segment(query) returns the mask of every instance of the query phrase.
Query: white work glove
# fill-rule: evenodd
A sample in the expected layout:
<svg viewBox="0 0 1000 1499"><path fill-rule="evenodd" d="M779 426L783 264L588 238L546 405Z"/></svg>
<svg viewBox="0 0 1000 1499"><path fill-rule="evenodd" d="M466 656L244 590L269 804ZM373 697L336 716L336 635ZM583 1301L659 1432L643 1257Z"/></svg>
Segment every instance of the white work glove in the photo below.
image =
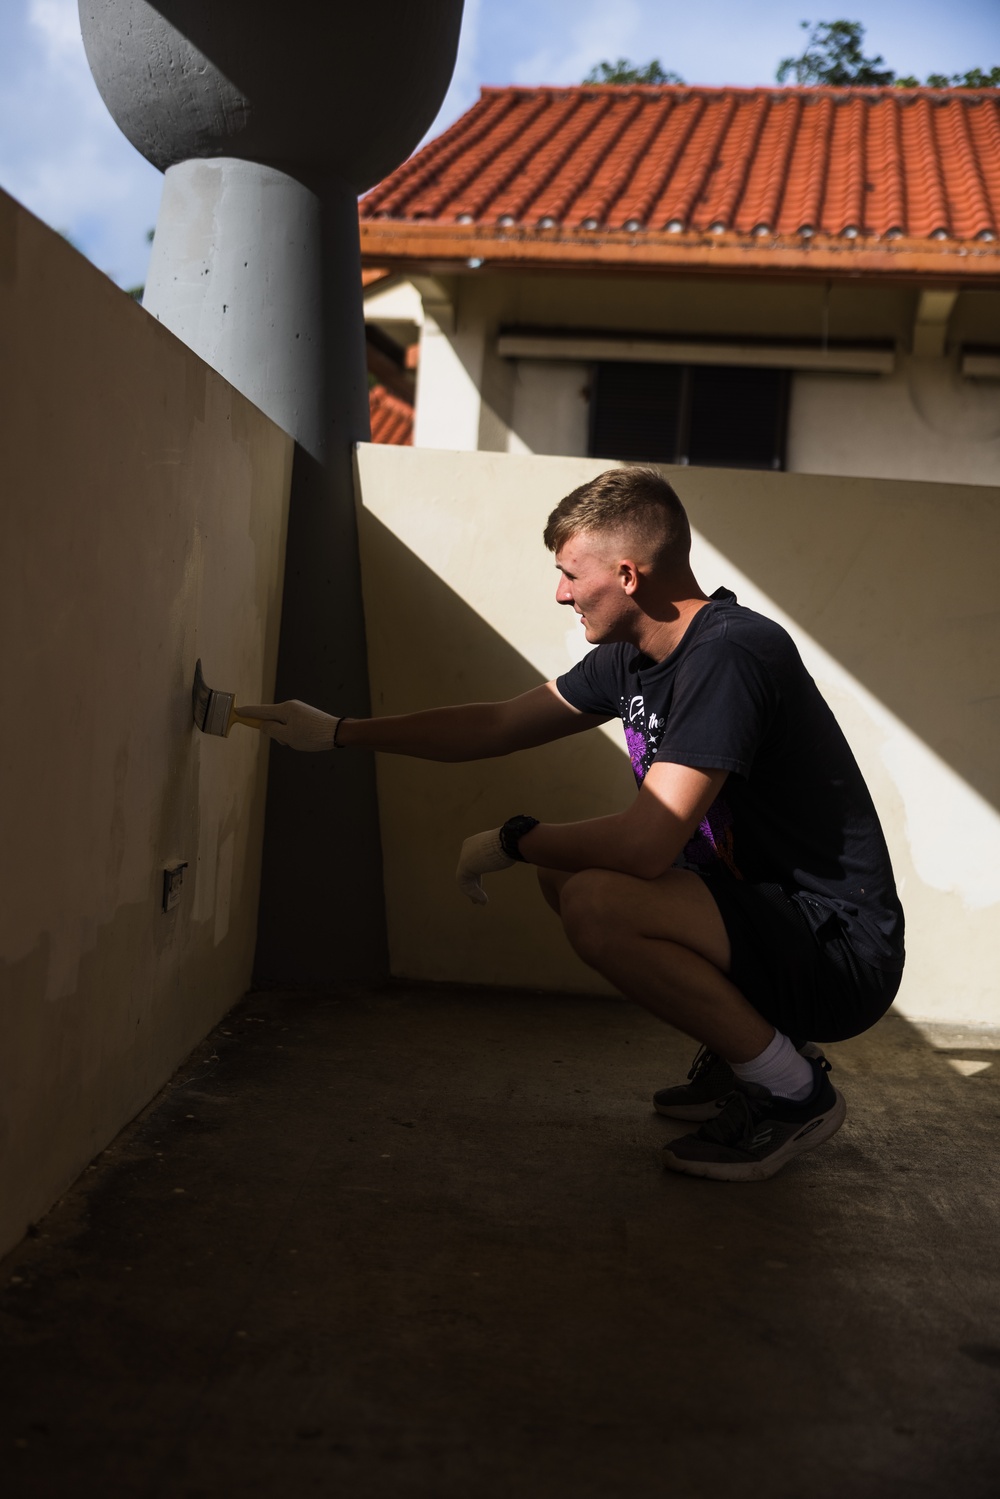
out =
<svg viewBox="0 0 1000 1499"><path fill-rule="evenodd" d="M456 872L456 879L461 890L475 904L485 904L489 901L481 882L481 875L507 869L516 862L503 851L500 840L500 829L496 828L470 836L463 843Z"/></svg>
<svg viewBox="0 0 1000 1499"><path fill-rule="evenodd" d="M340 719L297 700L290 700L283 703L240 707L238 711L242 717L260 720L260 731L277 742L299 751L316 752L333 749L335 735Z"/></svg>

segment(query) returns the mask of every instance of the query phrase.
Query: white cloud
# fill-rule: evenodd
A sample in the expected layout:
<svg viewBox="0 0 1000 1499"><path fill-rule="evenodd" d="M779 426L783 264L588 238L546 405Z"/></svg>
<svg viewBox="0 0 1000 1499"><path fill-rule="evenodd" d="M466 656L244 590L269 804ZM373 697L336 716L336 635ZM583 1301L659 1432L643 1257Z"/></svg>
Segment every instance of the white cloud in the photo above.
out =
<svg viewBox="0 0 1000 1499"><path fill-rule="evenodd" d="M517 83L579 83L600 60L614 61L623 55L641 63L649 62L643 38L648 33L643 26L643 7L635 0L619 0L612 7L604 0L590 0L585 4L574 5L572 20L549 35L545 44L516 61L510 81ZM644 52L641 59L635 55L637 46Z"/></svg>
<svg viewBox="0 0 1000 1499"><path fill-rule="evenodd" d="M63 58L74 62L80 39L80 28L76 0L30 0L28 15L29 23L46 44L48 60L52 64Z"/></svg>
<svg viewBox="0 0 1000 1499"><path fill-rule="evenodd" d="M33 213L71 238L94 263L125 285L143 281L148 254L145 232L155 221L162 178L121 135L100 98L86 61L75 0L23 0L4 15L0 77L0 184Z"/></svg>

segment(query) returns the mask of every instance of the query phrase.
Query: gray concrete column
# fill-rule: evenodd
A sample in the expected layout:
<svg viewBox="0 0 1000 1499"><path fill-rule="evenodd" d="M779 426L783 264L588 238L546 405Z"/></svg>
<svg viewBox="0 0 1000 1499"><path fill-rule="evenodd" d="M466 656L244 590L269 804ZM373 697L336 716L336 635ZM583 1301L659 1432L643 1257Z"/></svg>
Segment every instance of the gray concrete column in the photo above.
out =
<svg viewBox="0 0 1000 1499"><path fill-rule="evenodd" d="M369 705L352 475L352 444L370 436L356 197L406 158L434 117L454 67L463 0L383 0L379 7L315 0L212 0L79 0L87 57L102 97L132 143L167 174L143 305L296 438L276 695L307 700L335 713L365 714ZM299 756L275 746L271 753L257 965L258 982L299 987L382 976L387 969L374 765L366 756Z"/></svg>
<svg viewBox="0 0 1000 1499"><path fill-rule="evenodd" d="M294 437L319 462L326 456L328 401L321 398L324 384L322 205L315 192L277 168L230 158L186 160L166 171L143 301L145 308Z"/></svg>

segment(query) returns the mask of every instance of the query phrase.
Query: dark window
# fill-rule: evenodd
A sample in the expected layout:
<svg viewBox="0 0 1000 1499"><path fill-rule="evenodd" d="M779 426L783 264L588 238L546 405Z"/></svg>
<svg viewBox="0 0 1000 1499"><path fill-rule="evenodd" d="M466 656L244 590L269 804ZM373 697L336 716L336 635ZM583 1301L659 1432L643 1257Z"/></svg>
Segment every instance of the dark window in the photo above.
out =
<svg viewBox="0 0 1000 1499"><path fill-rule="evenodd" d="M788 371L766 368L607 362L596 365L591 406L591 455L610 458L766 469L783 469L789 380Z"/></svg>
<svg viewBox="0 0 1000 1499"><path fill-rule="evenodd" d="M685 382L685 367L677 365L614 362L598 364L593 388L591 447L592 456L667 462L676 462L678 434L682 425L682 400Z"/></svg>

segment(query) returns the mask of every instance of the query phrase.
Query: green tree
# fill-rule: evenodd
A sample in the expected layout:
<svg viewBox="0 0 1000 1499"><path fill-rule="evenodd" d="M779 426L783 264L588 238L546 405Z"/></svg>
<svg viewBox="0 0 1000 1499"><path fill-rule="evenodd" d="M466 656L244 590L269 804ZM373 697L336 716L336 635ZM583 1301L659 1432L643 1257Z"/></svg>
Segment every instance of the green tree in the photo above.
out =
<svg viewBox="0 0 1000 1499"><path fill-rule="evenodd" d="M802 22L801 26L810 32L806 49L800 56L782 59L776 73L777 82L783 83L790 79L799 84L855 85L882 86L894 84L899 87L911 88L920 86L920 80L911 75L898 77L893 70L885 67L882 55L866 59L862 51L865 33L862 22L838 20L833 22ZM931 73L925 81L931 87L1000 88L1000 66L987 71L975 68L961 74L947 75Z"/></svg>
<svg viewBox="0 0 1000 1499"><path fill-rule="evenodd" d="M663 69L658 59L653 59L642 69L626 58L620 58L615 62L603 61L594 66L582 83L586 84L683 84L683 78L675 72Z"/></svg>
<svg viewBox="0 0 1000 1499"><path fill-rule="evenodd" d="M1000 88L1000 67L995 67L987 72L977 68L972 69L963 74L948 75L938 74L929 74L926 81L928 86L939 88L958 86L972 89L991 88ZM901 78L896 80L898 86L909 87L918 86L915 78Z"/></svg>
<svg viewBox="0 0 1000 1499"><path fill-rule="evenodd" d="M819 22L814 26L806 20L800 24L805 29L811 29L805 51L798 57L788 57L781 60L776 73L777 82L784 83L790 79L799 84L854 85L878 86L892 84L895 80L895 72L885 67L882 56L867 58L863 55L864 26L858 21L837 20L832 22Z"/></svg>

